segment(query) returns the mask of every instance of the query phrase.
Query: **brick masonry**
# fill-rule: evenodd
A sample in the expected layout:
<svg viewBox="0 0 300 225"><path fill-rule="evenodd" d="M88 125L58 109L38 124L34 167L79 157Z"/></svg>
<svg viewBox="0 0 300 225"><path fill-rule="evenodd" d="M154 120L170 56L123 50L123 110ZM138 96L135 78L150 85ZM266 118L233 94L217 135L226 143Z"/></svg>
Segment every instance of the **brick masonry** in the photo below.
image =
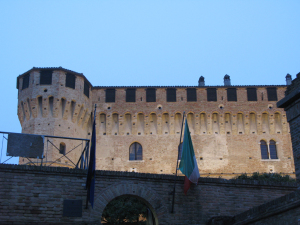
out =
<svg viewBox="0 0 300 225"><path fill-rule="evenodd" d="M291 142L288 123L284 110L276 107L276 101L268 101L267 92L267 87L276 87L278 99L283 99L287 86L230 86L237 89L237 102L227 101L227 86L217 86L217 102L207 102L206 86L201 87L195 86L197 95L197 102L187 102L186 87L177 86L176 102L166 102L166 87L156 87L156 102L146 102L146 87L136 87L136 102L126 102L125 99L127 87L106 87L92 86L83 75L78 73L61 68L53 68L52 85L40 85L39 81L41 68L34 68L25 73L30 74L29 87L22 90L23 75L18 76L18 115L22 128L22 133L27 133L84 138L90 138L91 130L91 114L94 104L97 104L96 118L97 126L97 169L162 174L173 174L176 166L177 151L180 137L180 127L183 110L186 112L190 128L196 156L201 174L229 178L239 173L270 172L293 174L294 168ZM261 160L260 143L262 139L268 143L271 139L276 141L278 159ZM143 150L143 160L129 160L129 146L135 142L141 143ZM61 156L56 149L50 146L43 163L49 164ZM66 79L66 72L76 74L76 82L75 89L65 87ZM116 88L116 102L105 102L105 92L107 88ZM257 101L247 101L247 87L257 88ZM76 149L67 156L76 162L79 158L82 149ZM79 142L64 140L68 152ZM90 93L89 98L83 94L85 81L90 84ZM68 160L62 160L54 166L69 166ZM20 157L20 164L28 164L27 160ZM54 144L59 145L61 140L53 140Z"/></svg>
<svg viewBox="0 0 300 225"><path fill-rule="evenodd" d="M198 185L191 187L186 197L183 193L183 177L178 177L176 185L175 213L171 215L171 197L170 193L173 189L174 176L170 175L137 173L109 171L96 171L95 205L93 209L85 209L86 192L84 187L87 171L57 167L40 167L17 165L0 165L0 218L1 224L99 224L102 212L107 204L116 197L123 195L130 195L140 197L154 213L156 224L206 224L211 217L220 216L233 216L296 190L296 185L281 183L273 183L253 181L231 180L212 178L200 178ZM64 199L82 200L83 214L81 218L62 217L63 204Z"/></svg>

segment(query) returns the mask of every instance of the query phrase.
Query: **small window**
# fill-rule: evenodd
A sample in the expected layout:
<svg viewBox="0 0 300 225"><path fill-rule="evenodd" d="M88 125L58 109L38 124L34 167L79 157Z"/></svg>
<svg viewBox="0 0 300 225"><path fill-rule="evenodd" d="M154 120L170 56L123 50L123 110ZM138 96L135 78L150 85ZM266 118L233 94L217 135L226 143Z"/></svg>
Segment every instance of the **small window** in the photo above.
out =
<svg viewBox="0 0 300 225"><path fill-rule="evenodd" d="M106 102L115 102L115 89L106 89Z"/></svg>
<svg viewBox="0 0 300 225"><path fill-rule="evenodd" d="M168 88L167 91L167 102L176 102L176 89L174 88Z"/></svg>
<svg viewBox="0 0 300 225"><path fill-rule="evenodd" d="M156 102L156 89L154 88L147 88L146 91L146 101L149 102Z"/></svg>
<svg viewBox="0 0 300 225"><path fill-rule="evenodd" d="M66 147L65 143L61 142L63 143L60 143L59 153L65 155L66 151Z"/></svg>
<svg viewBox="0 0 300 225"><path fill-rule="evenodd" d="M277 154L276 146L276 142L272 140L271 140L269 144L270 159L278 159Z"/></svg>
<svg viewBox="0 0 300 225"><path fill-rule="evenodd" d="M228 88L227 91L227 100L230 101L237 101L237 95L236 88Z"/></svg>
<svg viewBox="0 0 300 225"><path fill-rule="evenodd" d="M260 143L261 151L261 155L262 159L269 159L268 148L267 143L263 140L262 139Z"/></svg>
<svg viewBox="0 0 300 225"><path fill-rule="evenodd" d="M134 88L129 88L127 89L126 90L126 102L135 102L136 100L136 89Z"/></svg>
<svg viewBox="0 0 300 225"><path fill-rule="evenodd" d="M89 88L90 90L90 86L88 82L86 81L84 81L84 93L89 99L89 90L90 92Z"/></svg>
<svg viewBox="0 0 300 225"><path fill-rule="evenodd" d="M187 99L188 103L190 101L197 101L196 88L188 88L187 91Z"/></svg>
<svg viewBox="0 0 300 225"><path fill-rule="evenodd" d="M178 147L178 160L181 160L182 155L182 151L183 143L181 143Z"/></svg>
<svg viewBox="0 0 300 225"><path fill-rule="evenodd" d="M129 160L142 160L142 146L137 142L135 142L130 146L129 151Z"/></svg>
<svg viewBox="0 0 300 225"><path fill-rule="evenodd" d="M67 73L66 76L66 81L65 86L70 88L75 89L75 84L76 76L73 74Z"/></svg>
<svg viewBox="0 0 300 225"><path fill-rule="evenodd" d="M52 72L54 71L50 70L42 70L40 73L40 85L51 85L52 83Z"/></svg>
<svg viewBox="0 0 300 225"><path fill-rule="evenodd" d="M257 93L256 88L247 88L247 97L248 101L257 101Z"/></svg>
<svg viewBox="0 0 300 225"><path fill-rule="evenodd" d="M268 101L277 101L277 92L276 88L267 88Z"/></svg>
<svg viewBox="0 0 300 225"><path fill-rule="evenodd" d="M266 142L267 141L262 140L260 141L261 155L262 159L278 159L277 153L276 142L273 140L272 139L269 143L269 147Z"/></svg>
<svg viewBox="0 0 300 225"><path fill-rule="evenodd" d="M29 86L29 82L30 74L27 74L23 76L22 90L28 88Z"/></svg>
<svg viewBox="0 0 300 225"><path fill-rule="evenodd" d="M207 101L217 101L217 92L216 88L207 88Z"/></svg>

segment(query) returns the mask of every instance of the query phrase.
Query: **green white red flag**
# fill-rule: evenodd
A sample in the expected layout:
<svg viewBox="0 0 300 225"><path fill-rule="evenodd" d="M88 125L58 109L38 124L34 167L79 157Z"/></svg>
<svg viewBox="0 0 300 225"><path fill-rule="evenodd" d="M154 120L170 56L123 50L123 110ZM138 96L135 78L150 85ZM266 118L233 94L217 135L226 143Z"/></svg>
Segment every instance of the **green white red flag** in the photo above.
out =
<svg viewBox="0 0 300 225"><path fill-rule="evenodd" d="M184 193L186 194L190 187L191 183L195 183L196 184L198 183L198 179L200 176L198 167L196 159L192 142L188 125L187 118L185 121L185 126L183 142L182 147L182 153L181 160L179 165L179 169L185 176L184 189Z"/></svg>

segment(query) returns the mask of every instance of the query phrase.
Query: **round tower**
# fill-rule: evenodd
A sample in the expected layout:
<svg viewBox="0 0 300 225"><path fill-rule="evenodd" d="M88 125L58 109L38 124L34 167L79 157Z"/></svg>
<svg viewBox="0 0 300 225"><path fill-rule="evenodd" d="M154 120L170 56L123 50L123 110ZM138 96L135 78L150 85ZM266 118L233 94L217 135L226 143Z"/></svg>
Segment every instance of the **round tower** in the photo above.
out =
<svg viewBox="0 0 300 225"><path fill-rule="evenodd" d="M88 138L91 132L91 119L92 103L91 99L92 95L91 89L92 85L82 74L59 67L47 68L37 68L33 67L32 69L17 77L18 101L18 115L22 128L22 133L48 135L65 137ZM77 146L81 142L64 139L49 138L49 142L45 143L45 149L44 154L45 156L44 163L49 164L61 157L54 165L61 166L68 166L72 164L67 158L62 156ZM70 152L67 156L76 164L82 151L82 146ZM23 164L28 163L26 159L20 158L19 164ZM56 147L51 144L52 142Z"/></svg>

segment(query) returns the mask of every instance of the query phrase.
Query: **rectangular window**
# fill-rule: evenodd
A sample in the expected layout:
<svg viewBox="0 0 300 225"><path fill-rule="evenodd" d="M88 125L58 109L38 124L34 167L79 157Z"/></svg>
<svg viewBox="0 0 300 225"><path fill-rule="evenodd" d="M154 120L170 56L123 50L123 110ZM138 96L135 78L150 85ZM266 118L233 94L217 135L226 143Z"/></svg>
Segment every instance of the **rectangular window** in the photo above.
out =
<svg viewBox="0 0 300 225"><path fill-rule="evenodd" d="M136 89L134 88L129 88L127 89L126 90L126 102L135 102L136 100Z"/></svg>
<svg viewBox="0 0 300 225"><path fill-rule="evenodd" d="M174 88L167 88L167 102L176 102L176 89Z"/></svg>
<svg viewBox="0 0 300 225"><path fill-rule="evenodd" d="M196 88L188 88L187 91L187 99L188 103L190 101L197 101Z"/></svg>
<svg viewBox="0 0 300 225"><path fill-rule="evenodd" d="M51 85L52 83L52 72L54 71L50 70L42 70L40 73L40 85Z"/></svg>
<svg viewBox="0 0 300 225"><path fill-rule="evenodd" d="M89 99L89 92L90 86L88 82L86 81L84 81L84 93Z"/></svg>
<svg viewBox="0 0 300 225"><path fill-rule="evenodd" d="M30 75L28 74L24 75L23 77L22 90L28 88L29 86L29 79Z"/></svg>
<svg viewBox="0 0 300 225"><path fill-rule="evenodd" d="M217 101L217 92L216 88L207 88L207 101Z"/></svg>
<svg viewBox="0 0 300 225"><path fill-rule="evenodd" d="M237 101L237 97L236 88L228 88L227 91L227 100L230 101Z"/></svg>
<svg viewBox="0 0 300 225"><path fill-rule="evenodd" d="M156 89L154 88L147 88L146 91L146 101L149 102L156 102Z"/></svg>
<svg viewBox="0 0 300 225"><path fill-rule="evenodd" d="M115 102L115 89L106 89L106 102Z"/></svg>
<svg viewBox="0 0 300 225"><path fill-rule="evenodd" d="M75 84L76 76L73 74L67 73L66 76L66 81L65 86L70 88L75 89Z"/></svg>
<svg viewBox="0 0 300 225"><path fill-rule="evenodd" d="M268 101L277 101L277 92L276 88L267 88Z"/></svg>
<svg viewBox="0 0 300 225"><path fill-rule="evenodd" d="M256 88L247 88L247 97L248 101L257 101L257 93Z"/></svg>

